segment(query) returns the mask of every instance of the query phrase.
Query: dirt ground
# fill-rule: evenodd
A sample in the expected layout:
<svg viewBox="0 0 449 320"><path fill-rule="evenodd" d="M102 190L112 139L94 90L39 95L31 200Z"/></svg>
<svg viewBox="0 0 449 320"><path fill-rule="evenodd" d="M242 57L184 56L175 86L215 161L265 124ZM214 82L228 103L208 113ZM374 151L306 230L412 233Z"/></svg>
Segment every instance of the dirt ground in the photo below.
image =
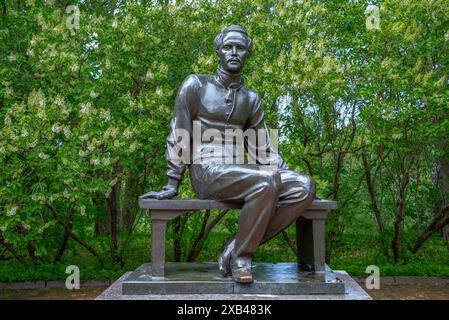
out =
<svg viewBox="0 0 449 320"><path fill-rule="evenodd" d="M432 285L426 284L404 285L387 285L381 286L381 288L377 290L366 290L371 297L375 300L449 300L449 285Z"/></svg>
<svg viewBox="0 0 449 320"><path fill-rule="evenodd" d="M383 285L380 289L366 290L371 297L375 300L449 300L449 284L436 285L426 284L401 285L396 284L392 285ZM91 288L83 288L79 290L55 289L21 290L0 291L0 300L25 300L29 299L36 300L93 300L107 288L105 287L95 287Z"/></svg>

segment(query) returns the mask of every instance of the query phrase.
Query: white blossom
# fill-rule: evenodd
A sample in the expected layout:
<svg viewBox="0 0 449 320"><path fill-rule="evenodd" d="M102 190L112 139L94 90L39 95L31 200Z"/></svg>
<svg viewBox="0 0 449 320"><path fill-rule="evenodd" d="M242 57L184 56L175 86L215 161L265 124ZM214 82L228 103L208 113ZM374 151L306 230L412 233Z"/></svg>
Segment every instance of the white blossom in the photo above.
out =
<svg viewBox="0 0 449 320"><path fill-rule="evenodd" d="M17 55L13 53L12 53L8 56L8 60L11 62L15 62L17 59Z"/></svg>
<svg viewBox="0 0 449 320"><path fill-rule="evenodd" d="M36 106L40 107L45 108L45 98L41 90L37 91L34 91L29 95L28 100L28 104L32 106Z"/></svg>
<svg viewBox="0 0 449 320"><path fill-rule="evenodd" d="M90 93L90 97L94 99L98 97L98 93L96 93L96 92L92 90Z"/></svg>
<svg viewBox="0 0 449 320"><path fill-rule="evenodd" d="M100 118L101 118L106 121L110 121L111 117L109 110L107 110L101 109L100 112Z"/></svg>
<svg viewBox="0 0 449 320"><path fill-rule="evenodd" d="M68 108L64 105L62 108L61 113L62 115L67 116L70 114L70 109Z"/></svg>
<svg viewBox="0 0 449 320"><path fill-rule="evenodd" d="M38 113L38 118L42 120L45 120L46 118L46 114L44 110L39 110Z"/></svg>
<svg viewBox="0 0 449 320"><path fill-rule="evenodd" d="M69 128L68 127L64 127L63 132L66 139L69 139L71 135L71 132Z"/></svg>
<svg viewBox="0 0 449 320"><path fill-rule="evenodd" d="M54 101L54 103L58 106L64 106L65 104L64 98L63 98L59 96L57 96Z"/></svg>
<svg viewBox="0 0 449 320"><path fill-rule="evenodd" d="M4 121L5 125L10 126L11 126L12 122L11 117L8 115L6 115L4 119Z"/></svg>
<svg viewBox="0 0 449 320"><path fill-rule="evenodd" d="M78 72L79 68L79 65L75 63L71 66L70 70L73 72Z"/></svg>
<svg viewBox="0 0 449 320"><path fill-rule="evenodd" d="M81 109L80 112L86 115L88 115L90 112L91 104L89 103L85 103L87 104L81 103L83 104L80 104Z"/></svg>
<svg viewBox="0 0 449 320"><path fill-rule="evenodd" d="M90 162L92 165L99 165L100 164L100 160L98 159L91 159Z"/></svg>
<svg viewBox="0 0 449 320"><path fill-rule="evenodd" d="M149 70L148 70L146 74L146 78L151 79L155 78L154 77L153 73Z"/></svg>
<svg viewBox="0 0 449 320"><path fill-rule="evenodd" d="M37 146L38 141L36 140L34 140L31 144L30 142L30 147L33 148Z"/></svg>
<svg viewBox="0 0 449 320"><path fill-rule="evenodd" d="M129 150L130 152L134 152L139 146L139 144L135 142L134 142L130 145Z"/></svg>
<svg viewBox="0 0 449 320"><path fill-rule="evenodd" d="M14 206L15 207L12 207L7 211L6 216L10 217L16 215L17 211L18 208Z"/></svg>
<svg viewBox="0 0 449 320"><path fill-rule="evenodd" d="M159 72L162 74L166 75L168 72L168 67L165 63L161 63L159 67Z"/></svg>
<svg viewBox="0 0 449 320"><path fill-rule="evenodd" d="M129 128L126 128L123 134L124 138L126 139L130 139L133 135L133 130Z"/></svg>
<svg viewBox="0 0 449 320"><path fill-rule="evenodd" d="M270 66L266 65L265 64L263 71L268 74L272 74L273 72Z"/></svg>
<svg viewBox="0 0 449 320"><path fill-rule="evenodd" d="M93 152L95 149L95 144L93 143L89 143L87 147L87 149L89 152Z"/></svg>
<svg viewBox="0 0 449 320"><path fill-rule="evenodd" d="M56 133L60 132L61 128L57 125L59 124L54 124L51 129L52 132Z"/></svg>
<svg viewBox="0 0 449 320"><path fill-rule="evenodd" d="M109 127L111 128L108 128L104 134L104 138L107 139L110 137L115 138L118 132L118 129L114 127Z"/></svg>
<svg viewBox="0 0 449 320"><path fill-rule="evenodd" d="M18 140L18 136L12 131L11 130L10 135L11 140L16 141Z"/></svg>
<svg viewBox="0 0 449 320"><path fill-rule="evenodd" d="M119 140L115 140L114 142L114 146L115 148L119 148L123 145L122 144Z"/></svg>
<svg viewBox="0 0 449 320"><path fill-rule="evenodd" d="M42 152L40 152L38 156L40 158L44 160L48 159L49 157L50 156Z"/></svg>
<svg viewBox="0 0 449 320"><path fill-rule="evenodd" d="M5 89L5 95L7 98L11 98L13 96L14 92L14 91L11 87L7 86Z"/></svg>

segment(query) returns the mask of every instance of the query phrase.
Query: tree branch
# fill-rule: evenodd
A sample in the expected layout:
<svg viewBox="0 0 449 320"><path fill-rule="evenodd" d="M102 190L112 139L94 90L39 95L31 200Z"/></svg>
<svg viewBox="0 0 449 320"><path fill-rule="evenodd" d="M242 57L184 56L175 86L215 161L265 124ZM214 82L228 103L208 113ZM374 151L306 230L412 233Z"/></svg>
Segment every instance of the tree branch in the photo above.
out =
<svg viewBox="0 0 449 320"><path fill-rule="evenodd" d="M440 210L440 211L433 219L430 225L423 231L418 240L414 246L411 250L412 254L416 254L423 244L435 233L439 231L446 226L449 225L449 204Z"/></svg>
<svg viewBox="0 0 449 320"><path fill-rule="evenodd" d="M205 228L201 230L199 235L195 241L188 255L187 262L191 262L195 261L201 251L204 242L212 229L224 216L229 210L222 210Z"/></svg>
<svg viewBox="0 0 449 320"><path fill-rule="evenodd" d="M47 204L47 208L49 208L53 216L57 222L58 224L62 225L70 236L77 242L88 250L91 254L97 258L99 258L99 256L97 252L88 244L81 239L69 228L59 216L55 208L51 205Z"/></svg>
<svg viewBox="0 0 449 320"><path fill-rule="evenodd" d="M5 248L8 251L21 263L23 264L25 262L23 257L16 252L12 245L5 240L2 233L0 231L0 244L2 244Z"/></svg>

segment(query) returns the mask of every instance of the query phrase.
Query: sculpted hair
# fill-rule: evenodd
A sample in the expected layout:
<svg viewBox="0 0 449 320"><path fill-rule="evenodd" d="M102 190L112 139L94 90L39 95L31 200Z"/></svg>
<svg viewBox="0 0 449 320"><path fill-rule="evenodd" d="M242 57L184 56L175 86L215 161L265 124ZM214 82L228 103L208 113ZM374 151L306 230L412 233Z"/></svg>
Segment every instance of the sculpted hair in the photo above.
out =
<svg viewBox="0 0 449 320"><path fill-rule="evenodd" d="M216 51L217 50L219 50L222 43L223 39L227 33L232 32L237 32L241 33L245 36L247 43L247 48L250 54L252 53L253 45L252 39L249 37L245 29L242 27L238 25L232 25L225 28L216 36L214 42Z"/></svg>

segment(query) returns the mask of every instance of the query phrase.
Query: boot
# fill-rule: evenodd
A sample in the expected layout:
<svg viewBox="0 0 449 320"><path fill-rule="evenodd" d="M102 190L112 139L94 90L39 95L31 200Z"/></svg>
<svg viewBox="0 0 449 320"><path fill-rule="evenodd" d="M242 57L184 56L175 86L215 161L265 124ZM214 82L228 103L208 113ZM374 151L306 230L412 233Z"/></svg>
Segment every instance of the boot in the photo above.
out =
<svg viewBox="0 0 449 320"><path fill-rule="evenodd" d="M251 257L236 257L232 262L232 277L235 282L242 283L251 283L253 280L251 270L252 263L251 262Z"/></svg>
<svg viewBox="0 0 449 320"><path fill-rule="evenodd" d="M230 276L232 272L231 263L231 255L234 248L235 241L235 237L233 237L227 241L225 245L224 249L218 260L219 270L223 277L225 277Z"/></svg>

